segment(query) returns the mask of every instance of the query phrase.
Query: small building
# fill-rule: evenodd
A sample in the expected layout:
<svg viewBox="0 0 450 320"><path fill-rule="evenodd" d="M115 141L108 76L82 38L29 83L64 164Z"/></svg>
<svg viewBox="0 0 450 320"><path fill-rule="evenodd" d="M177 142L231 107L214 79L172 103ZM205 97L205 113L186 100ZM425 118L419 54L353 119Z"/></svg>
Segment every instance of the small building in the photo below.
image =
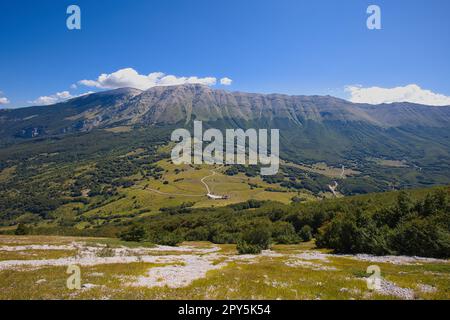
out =
<svg viewBox="0 0 450 320"><path fill-rule="evenodd" d="M222 200L229 199L229 197L227 196L216 195L209 193L207 195L209 199L216 200Z"/></svg>

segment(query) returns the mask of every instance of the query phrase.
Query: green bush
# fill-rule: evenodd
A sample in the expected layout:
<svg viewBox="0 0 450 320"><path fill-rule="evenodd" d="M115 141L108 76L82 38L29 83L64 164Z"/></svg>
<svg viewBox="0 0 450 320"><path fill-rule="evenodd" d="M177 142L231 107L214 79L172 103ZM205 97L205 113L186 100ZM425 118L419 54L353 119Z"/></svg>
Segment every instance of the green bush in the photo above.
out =
<svg viewBox="0 0 450 320"><path fill-rule="evenodd" d="M413 203L408 193L400 192L396 204L388 208L382 208L371 214L358 208L346 213L336 215L333 219L319 229L316 242L319 247L330 248L340 253L367 253L379 255L387 254L414 255L426 257L445 258L450 257L450 209L448 203L448 194L440 189L426 196L424 200Z"/></svg>
<svg viewBox="0 0 450 320"><path fill-rule="evenodd" d="M249 228L248 230L243 232L237 246L238 252L241 254L250 253L257 254L264 250L269 249L271 234L270 230L266 224L259 224Z"/></svg>
<svg viewBox="0 0 450 320"><path fill-rule="evenodd" d="M406 255L414 255L426 257L445 258L450 257L450 233L432 220L422 219L414 219L414 220L406 222L398 226L391 238L391 245L396 252Z"/></svg>
<svg viewBox="0 0 450 320"><path fill-rule="evenodd" d="M153 242L160 245L172 246L176 246L185 240L179 235L175 233L171 232L162 232L153 237Z"/></svg>
<svg viewBox="0 0 450 320"><path fill-rule="evenodd" d="M25 225L26 224L20 223L17 227L14 233L16 235L26 235L30 233L30 229Z"/></svg>
<svg viewBox="0 0 450 320"><path fill-rule="evenodd" d="M225 244L236 243L237 237L237 235L229 232L229 227L224 224L213 224L209 229L209 233L208 240L214 243L219 244Z"/></svg>
<svg viewBox="0 0 450 320"><path fill-rule="evenodd" d="M147 235L145 230L143 226L138 225L134 225L129 228L129 229L125 231L120 233L119 236L121 240L132 242L139 242L143 241L146 237Z"/></svg>
<svg viewBox="0 0 450 320"><path fill-rule="evenodd" d="M312 237L312 228L308 225L306 225L302 227L299 233L300 238L305 242L311 241Z"/></svg>
<svg viewBox="0 0 450 320"><path fill-rule="evenodd" d="M332 248L339 253L369 253L381 255L390 253L387 247L386 240L387 235L385 229L378 228L368 213L357 210L354 212L337 215L334 219L319 230L316 243L320 247Z"/></svg>
<svg viewBox="0 0 450 320"><path fill-rule="evenodd" d="M187 241L207 241L209 238L209 230L205 227L201 226L187 232L185 237Z"/></svg>
<svg viewBox="0 0 450 320"><path fill-rule="evenodd" d="M239 254L260 254L262 250L260 246L256 245L249 244L244 241L238 241L237 246L237 250Z"/></svg>
<svg viewBox="0 0 450 320"><path fill-rule="evenodd" d="M299 238L296 233L294 228L291 223L282 221L278 221L272 224L272 237L275 242L279 244L292 244L297 243L299 242Z"/></svg>

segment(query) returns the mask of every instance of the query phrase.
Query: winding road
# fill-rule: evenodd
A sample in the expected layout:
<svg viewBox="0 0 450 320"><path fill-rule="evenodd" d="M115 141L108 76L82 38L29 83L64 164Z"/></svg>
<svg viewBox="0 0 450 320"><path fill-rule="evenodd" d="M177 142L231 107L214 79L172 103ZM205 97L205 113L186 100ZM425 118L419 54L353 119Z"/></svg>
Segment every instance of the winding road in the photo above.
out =
<svg viewBox="0 0 450 320"><path fill-rule="evenodd" d="M338 197L336 190L339 185L337 181L332 181L334 182L334 186L330 185L328 185L329 188L335 197ZM341 179L345 179L345 168L343 164L342 167L342 171L340 177Z"/></svg>
<svg viewBox="0 0 450 320"><path fill-rule="evenodd" d="M217 174L217 173L213 168L209 171L213 173L211 174L206 176L201 179L200 182L204 185L207 192L206 194L191 194L171 193L164 192L151 188L147 187L143 189L148 190L154 192L161 195L174 196L196 197L202 197L206 196L214 198L221 198L221 196L216 196L212 194L210 188L206 182L204 181L208 178L213 176ZM218 168L216 169L219 169L223 167L223 165Z"/></svg>

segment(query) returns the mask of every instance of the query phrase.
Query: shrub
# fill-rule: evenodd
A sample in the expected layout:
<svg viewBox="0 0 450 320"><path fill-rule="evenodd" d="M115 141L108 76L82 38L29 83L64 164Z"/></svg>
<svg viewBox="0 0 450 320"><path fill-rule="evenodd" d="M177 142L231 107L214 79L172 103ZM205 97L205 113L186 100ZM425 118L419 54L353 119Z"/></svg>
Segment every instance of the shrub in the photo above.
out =
<svg viewBox="0 0 450 320"><path fill-rule="evenodd" d="M175 234L171 233L161 238L157 243L163 245L172 246L176 246L180 243L183 242L183 239L179 236Z"/></svg>
<svg viewBox="0 0 450 320"><path fill-rule="evenodd" d="M272 237L275 242L281 244L289 244L298 243L299 239L292 224L287 222L282 221L278 221L273 224L272 229Z"/></svg>
<svg viewBox="0 0 450 320"><path fill-rule="evenodd" d="M335 216L332 220L321 227L317 236L317 246L331 248L340 253L369 253L378 255L388 254L416 255L425 257L446 258L450 257L450 211L448 205L448 192L439 189L427 195L424 200L414 202L408 193L400 192L396 204L390 207L381 208L372 215L365 213L358 209Z"/></svg>
<svg viewBox="0 0 450 320"><path fill-rule="evenodd" d="M332 248L339 253L370 253L380 255L390 253L387 247L386 239L387 235L386 229L377 227L371 217L366 213L357 210L346 214L339 214L329 223L320 228L317 237L317 245L320 247Z"/></svg>
<svg viewBox="0 0 450 320"><path fill-rule="evenodd" d="M155 233L151 238L154 243L161 245L172 246L176 246L184 240L180 235L173 232L166 232L162 231L162 232Z"/></svg>
<svg viewBox="0 0 450 320"><path fill-rule="evenodd" d="M304 225L299 232L299 235L301 239L305 242L311 241L312 237L312 228L308 225Z"/></svg>
<svg viewBox="0 0 450 320"><path fill-rule="evenodd" d="M392 246L396 253L406 255L415 255L425 257L446 258L450 258L450 233L446 230L435 223L431 220L419 219L414 219L398 226L395 231L390 240Z"/></svg>
<svg viewBox="0 0 450 320"><path fill-rule="evenodd" d="M201 226L187 232L186 236L185 236L187 241L207 241L209 237L209 232L207 228L202 226Z"/></svg>
<svg viewBox="0 0 450 320"><path fill-rule="evenodd" d="M113 249L108 245L107 246L98 251L97 254L98 257L114 257L115 255L115 253Z"/></svg>
<svg viewBox="0 0 450 320"><path fill-rule="evenodd" d="M127 230L119 234L120 239L125 241L134 242L139 242L143 241L146 237L146 232L143 226L135 225L133 225Z"/></svg>
<svg viewBox="0 0 450 320"><path fill-rule="evenodd" d="M236 243L237 235L235 234L230 233L226 227L222 224L213 224L209 229L209 236L208 240L214 243L219 244L223 244Z"/></svg>
<svg viewBox="0 0 450 320"><path fill-rule="evenodd" d="M305 197L295 196L291 198L292 202L295 203L299 203L307 201L307 199Z"/></svg>
<svg viewBox="0 0 450 320"><path fill-rule="evenodd" d="M260 246L256 245L249 244L244 241L238 241L237 246L237 250L239 254L260 254L262 250Z"/></svg>
<svg viewBox="0 0 450 320"><path fill-rule="evenodd" d="M26 235L30 233L30 232L29 228L25 225L26 224L20 223L17 227L14 233L16 234L14 235Z"/></svg>
<svg viewBox="0 0 450 320"><path fill-rule="evenodd" d="M224 233L220 233L214 234L211 238L211 242L215 243L216 244L229 244L236 243L236 237L238 237L234 234L226 232L222 232Z"/></svg>
<svg viewBox="0 0 450 320"><path fill-rule="evenodd" d="M240 254L251 253L257 254L264 250L268 249L270 244L271 233L268 227L264 224L260 224L252 227L248 230L243 233L238 243L237 249Z"/></svg>

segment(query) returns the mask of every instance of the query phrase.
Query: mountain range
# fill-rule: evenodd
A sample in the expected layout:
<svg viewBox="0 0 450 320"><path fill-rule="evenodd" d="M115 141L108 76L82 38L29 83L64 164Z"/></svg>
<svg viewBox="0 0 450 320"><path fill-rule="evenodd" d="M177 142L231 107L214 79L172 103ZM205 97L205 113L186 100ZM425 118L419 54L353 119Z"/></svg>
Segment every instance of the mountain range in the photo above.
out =
<svg viewBox="0 0 450 320"><path fill-rule="evenodd" d="M220 128L280 128L281 155L284 159L298 163L310 163L325 162L330 165L339 166L343 164L360 169L374 168L373 159L401 161L411 168L418 168L405 185L448 183L450 178L450 106L438 107L407 103L398 103L375 105L357 104L330 96L312 96L231 92L220 90L197 84L155 87L145 91L131 88L123 88L86 95L50 106L38 106L0 111L0 144L6 146L20 142L51 137L61 137L104 129L111 130L122 128L122 132L145 128L170 127L182 127L191 128L193 119L203 121L206 126ZM401 169L390 167L386 172ZM399 171L392 175L405 175Z"/></svg>
<svg viewBox="0 0 450 320"><path fill-rule="evenodd" d="M377 105L357 104L329 96L292 96L280 94L262 94L224 91L197 84L175 86L155 87L145 91L131 88L124 88L81 96L58 104L47 106L37 106L18 109L0 110L0 137L4 138L10 136L29 138L34 136L65 133L75 131L88 131L94 128L103 128L121 125L153 125L187 123L193 119L211 122L222 120L232 122L249 121L272 124L284 121L300 127L309 121L318 123L335 122L348 123L353 122L376 126L384 129L405 126L440 128L448 127L450 119L450 107L437 107L406 103L398 103Z"/></svg>

